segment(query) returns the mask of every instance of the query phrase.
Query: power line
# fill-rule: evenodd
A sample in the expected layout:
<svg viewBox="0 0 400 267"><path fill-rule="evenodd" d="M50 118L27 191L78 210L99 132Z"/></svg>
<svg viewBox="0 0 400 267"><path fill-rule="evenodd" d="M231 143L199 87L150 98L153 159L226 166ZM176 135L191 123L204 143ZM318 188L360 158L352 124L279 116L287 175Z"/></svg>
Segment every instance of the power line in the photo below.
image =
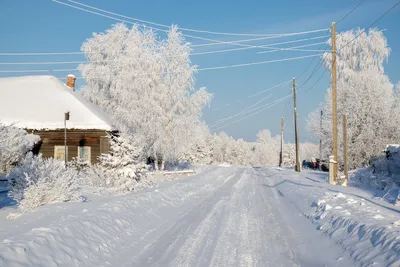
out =
<svg viewBox="0 0 400 267"><path fill-rule="evenodd" d="M338 24L345 19L353 12L364 2L366 1L364 0L363 0L360 2L352 9L346 14L341 18L339 20L336 24Z"/></svg>
<svg viewBox="0 0 400 267"><path fill-rule="evenodd" d="M30 73L47 72L61 72L74 71L78 71L78 69L46 69L44 70L0 70L0 73Z"/></svg>
<svg viewBox="0 0 400 267"><path fill-rule="evenodd" d="M223 66L214 67L202 68L196 70L198 71L204 71L222 69L230 68L234 68L248 66L265 64L295 60L306 58L319 56L323 54L315 54L313 55L312 55L282 59L266 61L249 63L240 64ZM48 70L0 70L0 73L14 73L33 72L42 72L63 71L76 71L79 69L50 69Z"/></svg>
<svg viewBox="0 0 400 267"><path fill-rule="evenodd" d="M358 38L361 34L365 33L365 31L369 29L375 25L377 23L384 17L400 4L400 0L397 2L383 14L371 24L365 29L363 30L351 40L339 49L338 48L338 52Z"/></svg>
<svg viewBox="0 0 400 267"><path fill-rule="evenodd" d="M75 55L86 54L83 52L38 52L34 53L26 52L16 53L11 52L7 53L0 53L0 56L41 56L60 55Z"/></svg>
<svg viewBox="0 0 400 267"><path fill-rule="evenodd" d="M254 94L247 96L248 99L256 96L269 91L276 88L284 85L289 83L292 80L288 80L286 81L285 81L276 85L260 91ZM238 99L234 104L237 104L241 102L242 100L243 99ZM222 108L214 108L216 109L211 109L214 111L220 110ZM223 107L227 107L229 106L233 104L228 104L227 104Z"/></svg>
<svg viewBox="0 0 400 267"><path fill-rule="evenodd" d="M100 61L72 61L62 62L58 61L44 62L0 62L0 65L52 65L73 64L93 63L114 62L116 61L114 60L102 60ZM225 50L211 51L207 52L190 54L191 55L199 55L226 52L238 50L243 50L240 48L238 49L231 49ZM285 50L287 50L304 51L295 49L297 47L290 48L286 48L270 47L270 49L276 49L272 51L269 52L277 52ZM326 51L324 50L303 50L306 51ZM310 44L306 46L308 46L320 44L321 43L318 43L314 44ZM248 48L244 48L247 49L251 49L252 47ZM301 47L305 47L303 46L298 46Z"/></svg>
<svg viewBox="0 0 400 267"><path fill-rule="evenodd" d="M79 61L61 62L57 61L47 62L0 62L0 65L56 65L69 64L73 64L92 63L98 63L116 61L114 60L107 60L103 61Z"/></svg>
<svg viewBox="0 0 400 267"><path fill-rule="evenodd" d="M210 130L215 131L222 129L231 124L237 123L252 116L256 115L265 110L281 102L285 99L292 96L292 94L285 96L275 100L262 106L263 108L242 118L238 120L231 122Z"/></svg>
<svg viewBox="0 0 400 267"><path fill-rule="evenodd" d="M319 56L324 55L322 54L314 54L312 55L311 55L296 57L282 59L266 61L257 62L240 64L225 66L214 67L198 69L198 71L203 71L221 69L232 68L248 66L255 65L267 64L271 63L288 61L301 59Z"/></svg>
<svg viewBox="0 0 400 267"><path fill-rule="evenodd" d="M203 30L184 28L182 26L181 30L186 31L201 33L211 34L218 35L239 36L257 36L261 37L270 36L277 36L286 35L284 36L303 34L308 33L310 32L290 33L286 33L264 34L242 33L235 33L219 32ZM99 11L116 16L136 21L166 28L170 29L170 26L163 24L153 22L123 15L105 10L92 6L81 3L76 1L68 0L69 2Z"/></svg>
<svg viewBox="0 0 400 267"><path fill-rule="evenodd" d="M243 47L231 50L231 51L242 50L257 48L266 48L269 46L293 43L305 41L325 38L325 36L319 36L315 37L307 38L302 39L282 42L270 44L262 45L254 46L256 45L249 45L241 44L239 43L271 39L276 37L270 38L271 37L257 38L240 40L232 41L221 41L217 43L209 43L205 44L189 45L192 47L213 46L217 45L232 44L238 44ZM0 53L0 56L44 56L65 55L73 55L94 54L98 54L101 52L84 52L78 51L76 52L8 52Z"/></svg>
<svg viewBox="0 0 400 267"><path fill-rule="evenodd" d="M319 52L324 51L326 50L310 50L296 49L299 48L314 46L322 44L326 44L326 42L320 42L316 43L309 44L298 46L292 47L280 48L276 47L276 49L271 51L264 51L258 52L258 54L271 53L271 52L282 51L289 50L302 51L306 51L311 52L309 51L315 52Z"/></svg>
<svg viewBox="0 0 400 267"><path fill-rule="evenodd" d="M260 108L261 107L255 107L264 101L272 96L272 94L270 94L263 98L259 101L243 110L238 113L235 114L229 117L228 117L221 119L218 120L213 123L210 127L214 127L227 121L233 118L240 116L240 115L254 111Z"/></svg>
<svg viewBox="0 0 400 267"><path fill-rule="evenodd" d="M328 68L325 68L324 72L322 73L318 79L312 86L307 89L301 92L307 92L314 88L316 84L318 84L321 79L322 79L323 75L327 72Z"/></svg>
<svg viewBox="0 0 400 267"><path fill-rule="evenodd" d="M366 29L363 30L358 34L351 40L341 47L337 52L338 52L358 38L361 34L365 33L365 31L372 27L390 12L398 5L400 4L400 1L398 1L390 8L383 14L366 28ZM303 91L303 92L307 92L314 88L316 84L318 84L328 69L326 67L324 71L315 83L309 88ZM346 17L360 5L361 5L363 1L356 6L356 7L345 16ZM313 73L315 73L322 67L322 63L321 65L316 71L315 68ZM326 53L324 57L321 57L320 61L322 61L327 55ZM305 84L311 77L312 76L310 76L305 83L302 84L299 88ZM340 21L344 19L343 17Z"/></svg>
<svg viewBox="0 0 400 267"><path fill-rule="evenodd" d="M88 10L86 9L75 6L62 2L55 0L51 0L54 2L80 10L97 15L108 18L118 21L134 25L137 24L130 21L124 20L106 15ZM190 38L208 41L215 43L224 44L229 44L239 46L252 46L238 43L238 41L228 42L226 42L214 39L207 38L196 36L186 34L182 34L185 36ZM290 36L299 35L310 33L314 33L324 31L327 29L318 29L320 30L315 30L311 31L295 33L285 34L273 36L265 37L263 38L278 38ZM168 30L161 29L145 25L143 26L145 26L156 31L168 32Z"/></svg>
<svg viewBox="0 0 400 267"><path fill-rule="evenodd" d="M229 52L236 51L247 50L257 48L262 48L271 49L271 51L268 51L258 52L259 54L263 53L267 53L283 51L288 50L304 52L320 52L323 50L317 50L297 49L298 48L317 45L322 43L317 43L313 44L310 44L299 46L282 48L278 47L274 47L272 46L277 44L262 45L256 46L251 46L238 48L219 50L203 52L193 53L190 55L201 55L219 53ZM294 42L298 42L296 41L291 41Z"/></svg>
<svg viewBox="0 0 400 267"><path fill-rule="evenodd" d="M318 36L316 37L307 38L296 40L288 41L269 44L264 45L254 46L242 47L233 49L219 50L207 52L197 53L192 53L191 55L205 54L212 53L217 53L231 51L245 50L249 49L260 48L267 48L268 46L272 46L284 44L294 43L306 41L326 38L326 36ZM12 52L9 52L5 53L0 53L0 56L43 56L66 55L73 55L94 54L98 54L101 52L24 52L16 53ZM254 39L250 39L246 40L239 40L234 42L246 42L250 40L256 40ZM220 44L218 43L211 43L214 44ZM266 38L262 38L263 40Z"/></svg>

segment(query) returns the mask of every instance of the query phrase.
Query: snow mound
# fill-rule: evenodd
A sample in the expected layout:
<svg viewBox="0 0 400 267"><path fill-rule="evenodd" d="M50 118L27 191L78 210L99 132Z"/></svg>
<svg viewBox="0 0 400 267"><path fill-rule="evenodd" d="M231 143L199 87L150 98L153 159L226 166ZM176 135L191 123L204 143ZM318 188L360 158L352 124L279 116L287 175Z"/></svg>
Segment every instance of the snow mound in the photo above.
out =
<svg viewBox="0 0 400 267"><path fill-rule="evenodd" d="M335 187L334 194L328 184L317 183L305 178L301 180L295 180L294 183L282 183L277 186L278 189L285 197L290 196L290 201L293 201L305 217L311 219L318 229L341 246L345 250L349 252L354 261L361 266L400 266L400 220L398 219L400 210L391 205L367 195L366 191L359 192L357 188L347 187ZM299 175L301 176L310 175L309 173ZM285 179L287 179L292 176L286 176Z"/></svg>

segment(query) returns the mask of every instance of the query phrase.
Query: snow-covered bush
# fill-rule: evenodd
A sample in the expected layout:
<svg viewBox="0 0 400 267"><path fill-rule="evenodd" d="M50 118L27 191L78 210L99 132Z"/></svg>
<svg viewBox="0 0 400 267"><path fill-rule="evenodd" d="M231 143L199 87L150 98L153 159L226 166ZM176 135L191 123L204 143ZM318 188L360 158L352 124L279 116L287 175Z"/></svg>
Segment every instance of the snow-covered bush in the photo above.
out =
<svg viewBox="0 0 400 267"><path fill-rule="evenodd" d="M134 190L137 183L143 179L145 179L147 174L147 167L142 159L142 154L139 141L134 135L122 134L119 136L114 136L110 137L110 154L104 154L99 158L101 163L86 167L81 176L81 184L85 186L104 188L110 188L120 192L125 192Z"/></svg>
<svg viewBox="0 0 400 267"><path fill-rule="evenodd" d="M79 188L77 184L78 174L74 168L66 168L64 162L56 160L52 158L44 159L40 155L36 157L31 154L33 153L28 153L23 163L14 168L8 176L9 182L11 186L11 190L9 192L9 196L15 200L22 211L30 211L42 205L52 203L70 201L76 201L80 199Z"/></svg>
<svg viewBox="0 0 400 267"><path fill-rule="evenodd" d="M10 126L6 126L0 123L0 173L6 173L10 171L12 166L18 163L23 160L27 152L32 149L34 143L40 140L40 137L35 135L29 134L26 131L16 127Z"/></svg>
<svg viewBox="0 0 400 267"><path fill-rule="evenodd" d="M357 170L350 175L350 184L359 187L365 187L381 191L384 198L391 203L395 203L398 201L400 190L400 146L388 146L383 154L372 159L370 167Z"/></svg>

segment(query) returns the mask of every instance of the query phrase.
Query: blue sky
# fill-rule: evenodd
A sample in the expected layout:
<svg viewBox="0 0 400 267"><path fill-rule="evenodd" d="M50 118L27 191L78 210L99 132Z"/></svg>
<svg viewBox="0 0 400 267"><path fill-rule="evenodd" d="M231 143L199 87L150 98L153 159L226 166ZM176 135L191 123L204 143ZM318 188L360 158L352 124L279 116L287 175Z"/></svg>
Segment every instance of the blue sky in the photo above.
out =
<svg viewBox="0 0 400 267"><path fill-rule="evenodd" d="M279 1L220 1L210 0L196 1L104 0L82 0L80 2L117 13L146 20L169 25L176 24L181 27L225 32L268 33L297 32L330 27L332 21L337 21L357 4L361 0L347 0L327 1L315 0L299 1L295 0ZM102 32L117 21L90 14L55 3L50 0L2 0L0 12L0 37L0 53L9 52L79 52L81 44L95 32ZM289 94L290 86L274 89L266 93L250 98L248 96L297 76L309 67L302 77L297 78L297 85L302 84L309 75L320 58L299 60L252 66L200 72L196 75L196 87L205 86L214 96L211 106L205 109L203 118L209 125L219 119L230 116L253 104L269 94L273 94L265 102L269 102ZM292 103L288 99L258 114L236 123L232 123L221 129L235 138L243 138L249 141L255 140L257 132L263 129L269 129L274 134L278 134L280 129L280 117L286 116L286 140L293 141L293 120ZM258 54L253 48L248 50L227 53L193 56L191 60L201 68L280 59L310 55L317 52L303 52L283 51L275 53ZM299 131L301 141L312 139L305 127L306 118L324 99L324 94L330 83L329 72L326 72L321 80L311 91L301 93L313 85L323 72L322 67L299 91L298 99ZM397 29L400 24L400 8L399 6L376 25L380 29L386 29L385 34L392 51L385 69L393 84L400 80L400 36ZM363 4L337 26L338 32L358 27L367 27L398 0L366 0ZM0 57L0 62L69 61L79 61L84 58L80 55L68 55L70 56ZM77 65L21 66L0 65L0 70L21 69L56 69L75 68ZM267 44L324 35L324 32L310 35L259 41L250 43L256 45ZM223 49L238 48L227 45L220 45L214 47L198 48L193 52L199 52ZM231 37L188 33L194 35L221 40L236 40ZM25 73L12 74L0 73L0 77L29 74ZM187 38L192 44L199 44L205 41ZM66 76L69 72L54 72L55 76ZM320 49L324 47L318 45L307 49ZM324 40L316 40L298 44L319 42Z"/></svg>

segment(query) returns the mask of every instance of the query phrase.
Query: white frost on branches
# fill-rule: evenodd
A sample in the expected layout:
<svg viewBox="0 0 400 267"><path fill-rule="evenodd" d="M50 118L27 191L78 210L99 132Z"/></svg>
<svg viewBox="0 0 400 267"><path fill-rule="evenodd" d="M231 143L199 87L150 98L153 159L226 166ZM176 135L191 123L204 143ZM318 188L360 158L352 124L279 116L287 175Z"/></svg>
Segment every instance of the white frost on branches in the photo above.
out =
<svg viewBox="0 0 400 267"><path fill-rule="evenodd" d="M134 132L143 142L144 154L157 160L162 160L162 167L165 160L172 161L177 161L192 144L198 132L202 108L211 101L211 95L203 88L195 91L194 84L194 75L197 67L191 64L189 56L191 50L176 26L171 27L166 40L159 40L152 30L146 29L140 30L138 26L134 26L130 29L122 24L117 24L104 33L94 34L92 38L83 44L82 49L90 62L79 67L88 84L82 89L85 97L99 106L116 118L121 126Z"/></svg>
<svg viewBox="0 0 400 267"><path fill-rule="evenodd" d="M22 211L30 211L42 205L52 203L68 201L76 201L80 200L79 188L77 183L78 179L78 172L73 168L66 168L63 161L59 161L52 158L46 159L42 159L41 154L37 157L32 155L32 153L28 153L23 163L13 169L8 176L9 182L11 186L11 190L9 192L9 196L15 200Z"/></svg>
<svg viewBox="0 0 400 267"><path fill-rule="evenodd" d="M218 136L217 134L209 135L201 143L196 145L192 151L188 153L186 160L192 163L209 164L214 164L227 163L233 165L269 166L278 166L279 162L280 148L280 136L273 137L269 130L263 130L258 133L256 142L247 142L242 139L235 140L222 131ZM307 160L318 157L319 150L317 145L309 143L300 143L300 158ZM283 158L285 166L292 166L295 162L295 148L294 144L284 143L284 149Z"/></svg>
<svg viewBox="0 0 400 267"><path fill-rule="evenodd" d="M360 33L360 30L351 30L337 35L337 45L338 49L337 58L338 71L337 88L337 99L339 150L339 161L342 162L342 114L346 114L348 118L348 141L349 165L352 169L368 165L371 156L378 154L390 143L396 143L400 137L400 120L399 97L389 79L384 73L383 63L388 58L390 50L387 46L387 42L382 32L372 28L368 33L362 34L350 44L344 47L347 43ZM327 90L325 103L318 109L309 115L308 126L311 133L317 137L323 139L323 154L326 159L332 152L332 116L331 89ZM322 131L320 127L320 109L324 112ZM330 66L332 57L328 56L325 61L326 66Z"/></svg>
<svg viewBox="0 0 400 267"><path fill-rule="evenodd" d="M138 140L131 135L126 134L122 134L119 136L114 136L110 137L110 154L103 154L100 158L100 163L89 167L83 170L82 181L82 185L86 186L102 188L110 188L118 192L126 192L133 191L138 183L146 179L147 166L141 161L141 154L142 152Z"/></svg>
<svg viewBox="0 0 400 267"><path fill-rule="evenodd" d="M18 163L24 159L26 153L31 150L35 142L39 141L41 137L34 135L28 134L26 131L16 127L10 126L6 126L0 123L0 173L6 173L11 170L12 166Z"/></svg>

